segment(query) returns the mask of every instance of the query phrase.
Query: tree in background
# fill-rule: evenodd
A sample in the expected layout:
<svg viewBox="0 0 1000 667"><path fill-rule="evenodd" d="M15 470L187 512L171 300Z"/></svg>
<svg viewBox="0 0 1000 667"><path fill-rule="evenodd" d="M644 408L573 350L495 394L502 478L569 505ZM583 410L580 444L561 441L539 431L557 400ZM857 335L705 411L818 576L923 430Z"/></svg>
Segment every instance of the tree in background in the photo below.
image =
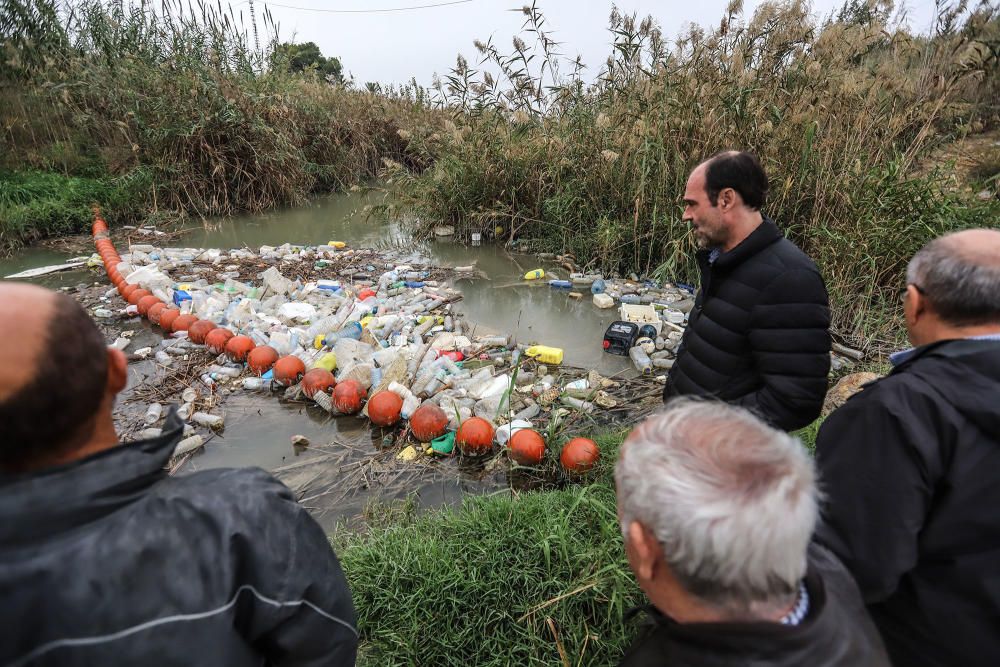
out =
<svg viewBox="0 0 1000 667"><path fill-rule="evenodd" d="M342 66L340 60L335 57L324 57L316 44L312 42L307 42L302 44L288 43L282 43L275 48L271 56L271 67L282 68L292 72L302 72L308 69L315 69L321 76L329 81L339 83L343 83Z"/></svg>

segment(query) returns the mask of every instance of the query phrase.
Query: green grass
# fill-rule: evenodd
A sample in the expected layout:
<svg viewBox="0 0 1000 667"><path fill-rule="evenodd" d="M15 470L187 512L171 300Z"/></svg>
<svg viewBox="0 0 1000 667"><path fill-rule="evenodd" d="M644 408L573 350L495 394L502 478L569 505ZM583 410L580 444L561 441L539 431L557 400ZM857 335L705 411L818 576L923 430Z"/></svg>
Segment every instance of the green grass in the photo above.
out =
<svg viewBox="0 0 1000 667"><path fill-rule="evenodd" d="M635 626L622 621L624 611L643 601L625 559L616 514L612 472L622 434L599 437L603 461L585 482L559 490L467 498L460 507L436 511L417 517L398 517L362 536L339 535L334 539L353 592L362 640L361 665L604 665L617 663L635 633Z"/></svg>
<svg viewBox="0 0 1000 667"><path fill-rule="evenodd" d="M26 171L0 174L0 255L32 241L51 236L84 232L88 229L93 217L91 206L95 203L100 203L105 214L111 222L120 222L134 219L144 208L143 199L144 189L148 187L148 180L140 170L122 178L75 177L51 172Z"/></svg>

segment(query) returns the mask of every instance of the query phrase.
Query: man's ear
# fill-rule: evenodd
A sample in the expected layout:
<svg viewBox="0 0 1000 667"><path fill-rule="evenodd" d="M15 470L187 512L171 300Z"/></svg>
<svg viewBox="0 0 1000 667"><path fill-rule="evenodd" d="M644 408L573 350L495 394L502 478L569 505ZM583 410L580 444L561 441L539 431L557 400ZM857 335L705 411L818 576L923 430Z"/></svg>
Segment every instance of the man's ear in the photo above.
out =
<svg viewBox="0 0 1000 667"><path fill-rule="evenodd" d="M929 308L929 304L926 296L919 291L915 285L911 284L907 286L909 303L909 308L904 310L907 325L911 327L916 324L919 320L925 317Z"/></svg>
<svg viewBox="0 0 1000 667"><path fill-rule="evenodd" d="M128 379L127 363L127 359L123 352L115 348L107 347L108 361L108 371L106 385L106 392L114 396L121 392L126 387Z"/></svg>
<svg viewBox="0 0 1000 667"><path fill-rule="evenodd" d="M638 578L642 580L651 580L655 573L658 562L662 556L662 547L651 531L637 521L633 521L628 527L628 538L635 557L634 569Z"/></svg>
<svg viewBox="0 0 1000 667"><path fill-rule="evenodd" d="M726 188L721 190L718 197L718 206L724 211L732 210L737 202L737 192L732 188Z"/></svg>

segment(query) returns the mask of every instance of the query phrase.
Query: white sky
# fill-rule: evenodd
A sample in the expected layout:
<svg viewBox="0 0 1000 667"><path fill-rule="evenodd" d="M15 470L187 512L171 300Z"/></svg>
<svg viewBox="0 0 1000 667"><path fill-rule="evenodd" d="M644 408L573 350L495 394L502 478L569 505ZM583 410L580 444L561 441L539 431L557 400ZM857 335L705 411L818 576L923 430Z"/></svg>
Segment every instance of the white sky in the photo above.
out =
<svg viewBox="0 0 1000 667"><path fill-rule="evenodd" d="M454 63L456 55L461 52L474 66L479 56L471 42L476 38L486 41L491 35L503 54L511 51L511 38L518 33L525 17L519 11L525 0L479 0L447 6L390 13L336 13L305 10L364 10L396 8L438 3L448 0L280 0L276 3L253 0L259 21L265 4L279 25L281 41L316 42L325 56L337 56L360 87L369 81L403 84L415 76L419 84L429 86L434 73L445 74ZM668 0L538 0L554 39L563 43L562 52L570 57L580 54L588 68L584 79L594 78L610 51L611 36L606 27L613 3L624 14L653 15L670 41L692 22L708 27L720 22L728 0L698 0L683 2ZM923 33L931 26L934 0L907 0L905 5L911 27ZM823 17L842 5L844 0L812 0L813 11ZM243 12L249 26L247 0L232 3L235 12ZM745 15L749 15L763 0L744 0Z"/></svg>

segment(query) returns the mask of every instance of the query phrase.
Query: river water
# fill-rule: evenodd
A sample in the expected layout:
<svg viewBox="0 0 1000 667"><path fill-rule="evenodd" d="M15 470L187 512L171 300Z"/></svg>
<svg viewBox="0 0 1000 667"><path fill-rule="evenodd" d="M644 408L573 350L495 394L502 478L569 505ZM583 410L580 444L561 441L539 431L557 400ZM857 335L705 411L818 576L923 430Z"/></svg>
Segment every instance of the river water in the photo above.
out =
<svg viewBox="0 0 1000 667"><path fill-rule="evenodd" d="M364 207L378 200L375 193L354 192L318 198L308 206L263 214L208 221L169 245L188 247L217 248L247 247L255 250L262 245L322 244L332 240L343 241L353 247L404 248L444 266L476 265L488 277L455 281L464 298L455 308L478 331L512 333L518 342L550 345L565 349L565 363L597 370L606 376L629 374L627 359L604 354L601 345L604 330L616 317L616 309L600 310L592 305L589 292L577 301L543 283L529 284L522 280L525 271L541 267L566 279L566 270L528 255L512 254L497 246L468 247L446 239L417 243L397 224L378 221L366 215ZM373 436L365 421L353 417L333 418L319 410L280 402L276 397L234 392L224 403L226 426L222 435L211 440L200 454L190 460L180 472L223 466L257 466L274 471L316 455L316 466L304 466L282 477L293 489L307 478L313 481L302 495L317 487L328 452L295 451L289 441L292 435L304 435L313 443L346 442L359 451L374 451ZM358 517L370 499L389 500L414 493L419 507L455 502L465 494L485 492L507 484L503 473L487 474L480 470L457 471L443 468L438 475L427 471L413 477L412 486L395 486L382 496L376 488L358 490L346 499L337 494L337 506L324 505L320 499L313 509L327 528L342 520ZM69 255L42 248L28 248L0 262L0 276L67 260ZM74 270L38 278L36 282L50 287L107 281L105 276L84 270ZM135 348L160 335L145 322L136 320L129 328L137 329ZM143 381L152 373L152 364L131 364L131 383ZM110 230L120 253L127 252L122 233ZM343 474L343 466L329 469L329 475Z"/></svg>

